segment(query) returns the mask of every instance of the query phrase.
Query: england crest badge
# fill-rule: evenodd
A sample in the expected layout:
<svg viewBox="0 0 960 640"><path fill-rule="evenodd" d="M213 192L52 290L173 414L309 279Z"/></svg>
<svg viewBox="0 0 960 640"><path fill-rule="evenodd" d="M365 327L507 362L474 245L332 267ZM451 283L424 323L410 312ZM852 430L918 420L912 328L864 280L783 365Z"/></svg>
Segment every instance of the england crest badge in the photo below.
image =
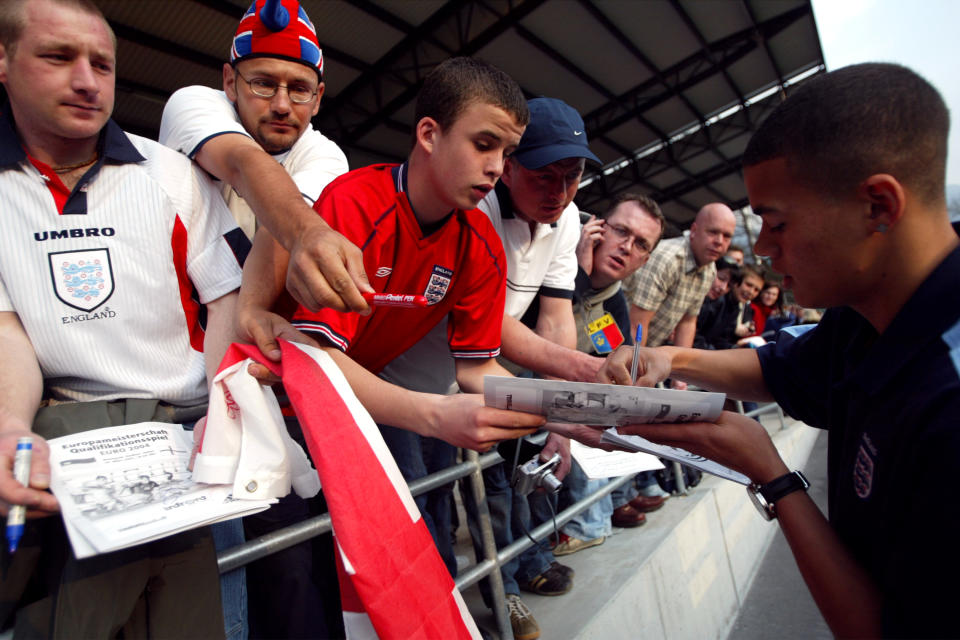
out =
<svg viewBox="0 0 960 640"><path fill-rule="evenodd" d="M854 465L853 476L854 489L857 496L864 499L869 497L871 493L875 470L875 465L874 458L868 448L869 444L868 440L859 447Z"/></svg>
<svg viewBox="0 0 960 640"><path fill-rule="evenodd" d="M106 302L114 292L114 282L108 249L98 249L48 253L49 266L55 293L60 300L69 306L82 311L92 311Z"/></svg>
<svg viewBox="0 0 960 640"><path fill-rule="evenodd" d="M432 305L438 303L446 294L452 281L453 271L445 267L438 265L434 265L431 275L423 295L427 298L428 303Z"/></svg>

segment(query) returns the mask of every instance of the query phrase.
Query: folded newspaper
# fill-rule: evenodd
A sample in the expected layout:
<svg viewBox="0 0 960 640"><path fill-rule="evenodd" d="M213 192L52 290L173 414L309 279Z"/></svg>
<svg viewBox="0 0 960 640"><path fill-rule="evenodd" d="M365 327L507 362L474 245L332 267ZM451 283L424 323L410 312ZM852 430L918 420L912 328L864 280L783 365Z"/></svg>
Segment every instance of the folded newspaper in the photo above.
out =
<svg viewBox="0 0 960 640"><path fill-rule="evenodd" d="M179 425L148 422L133 425L101 428L50 440L51 489L59 501L68 535L77 558L83 558L144 543L197 527L262 511L277 500L233 500L231 486L194 483L187 467L192 447L192 435Z"/></svg>
<svg viewBox="0 0 960 640"><path fill-rule="evenodd" d="M726 394L709 392L689 391L510 377L484 376L484 393L486 406L544 415L548 421L614 427L604 432L601 440L634 451L640 451L695 467L705 472L746 485L750 482L746 476L710 460L678 448L656 444L638 436L619 435L615 426L637 423L673 423L697 421L714 421L720 416Z"/></svg>

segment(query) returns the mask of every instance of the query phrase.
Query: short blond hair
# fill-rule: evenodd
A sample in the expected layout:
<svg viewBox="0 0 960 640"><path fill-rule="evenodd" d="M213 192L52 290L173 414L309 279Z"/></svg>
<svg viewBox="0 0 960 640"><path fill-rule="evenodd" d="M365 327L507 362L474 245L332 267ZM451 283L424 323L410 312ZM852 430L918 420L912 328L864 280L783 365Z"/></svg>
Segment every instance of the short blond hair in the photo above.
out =
<svg viewBox="0 0 960 640"><path fill-rule="evenodd" d="M13 57L18 43L26 26L26 15L24 10L29 0L0 0L0 43L4 46L7 56ZM90 0L49 0L52 2L63 7L73 8L97 17L101 19L110 35L114 50L117 46L116 36L100 9Z"/></svg>

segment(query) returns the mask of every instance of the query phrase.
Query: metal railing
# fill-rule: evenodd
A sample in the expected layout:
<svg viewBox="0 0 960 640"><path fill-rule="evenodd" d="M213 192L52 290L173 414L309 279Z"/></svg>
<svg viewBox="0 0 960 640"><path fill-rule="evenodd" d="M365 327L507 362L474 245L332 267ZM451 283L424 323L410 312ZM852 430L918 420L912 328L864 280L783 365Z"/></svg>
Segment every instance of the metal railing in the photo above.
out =
<svg viewBox="0 0 960 640"><path fill-rule="evenodd" d="M633 475L614 478L607 484L556 514L554 520L540 524L529 532L530 537L520 537L502 549L496 548L482 476L482 470L505 461L496 450L482 455L474 451L465 451L466 457L464 461L409 483L411 494L416 496L465 478L469 484L468 497L474 501L480 533L483 556L474 564L459 572L456 582L457 589L464 590L488 576L497 625L501 640L513 640L512 629L505 605L505 596L500 567L552 533L556 525L558 529L606 495L627 484L633 479ZM303 521L222 551L218 555L218 567L220 574L225 573L314 537L332 531L329 513ZM767 413L778 412L782 430L786 428L783 411L776 403L767 403L743 415L754 417ZM687 495L679 463L673 463L676 488L673 494ZM533 437L542 441L547 435L543 433ZM736 401L738 411L743 413L742 403Z"/></svg>

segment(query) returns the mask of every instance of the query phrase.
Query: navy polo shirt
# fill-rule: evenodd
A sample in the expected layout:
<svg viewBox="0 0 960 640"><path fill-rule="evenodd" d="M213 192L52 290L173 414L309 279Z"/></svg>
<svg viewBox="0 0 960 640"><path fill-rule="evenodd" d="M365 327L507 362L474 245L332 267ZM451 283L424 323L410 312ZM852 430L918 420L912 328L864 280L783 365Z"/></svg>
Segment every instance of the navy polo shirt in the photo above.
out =
<svg viewBox="0 0 960 640"><path fill-rule="evenodd" d="M960 464L960 248L947 257L914 294L881 336L852 308L829 309L818 326L787 327L778 334L778 341L757 350L766 385L785 411L808 424L829 430L829 519L837 534L879 587L883 597L883 632L885 636L954 637L960 633L960 622L956 615L956 579L960 574L960 499L957 474Z"/></svg>

